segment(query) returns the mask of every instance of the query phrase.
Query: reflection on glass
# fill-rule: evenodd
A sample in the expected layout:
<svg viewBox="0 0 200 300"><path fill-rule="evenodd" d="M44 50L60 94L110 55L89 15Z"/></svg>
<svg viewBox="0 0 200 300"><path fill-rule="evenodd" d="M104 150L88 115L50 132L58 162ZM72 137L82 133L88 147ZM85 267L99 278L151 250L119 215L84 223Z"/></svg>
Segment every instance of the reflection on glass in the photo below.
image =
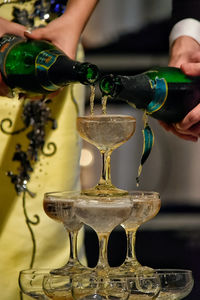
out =
<svg viewBox="0 0 200 300"><path fill-rule="evenodd" d="M118 300L122 299L143 300L150 300L155 299L158 294L160 290L160 282L159 277L155 274L151 276L139 275L133 275L129 277L122 276L118 275L108 275L103 277L99 276L97 277L92 274L88 275L84 277L80 275L73 276L72 283L72 291L73 295L76 300L90 299L91 300L102 299L100 300L109 299L113 299Z"/></svg>
<svg viewBox="0 0 200 300"><path fill-rule="evenodd" d="M111 299L120 300L124 300L128 299L129 293L128 293L126 281L122 278L118 277L119 278L111 278L108 276L103 277L99 276L95 276L95 274L88 274L88 275L84 277L80 275L76 275L73 277L72 286L73 295L75 300L98 300L96 299L103 300Z"/></svg>
<svg viewBox="0 0 200 300"><path fill-rule="evenodd" d="M45 276L44 275L43 284L43 288L45 295L54 300L73 300L72 294L72 290L71 277L68 275L62 275L52 274L52 273Z"/></svg>
<svg viewBox="0 0 200 300"><path fill-rule="evenodd" d="M149 300L156 299L160 291L160 280L158 275L152 272L152 273L147 274L143 273L137 274L134 273L129 276L125 277L127 284L127 289L129 293L129 299L132 300Z"/></svg>
<svg viewBox="0 0 200 300"><path fill-rule="evenodd" d="M160 270L155 270L156 274L158 274L160 279L161 286L161 290L157 298L155 299L162 300L179 300L184 298L188 295L189 295L192 290L194 283L192 272L191 270L171 269L158 269Z"/></svg>
<svg viewBox="0 0 200 300"><path fill-rule="evenodd" d="M42 300L50 299L44 294L44 293L42 285L44 276L49 274L50 270L48 269L26 269L28 270L24 270L20 271L19 278L19 285L21 292L35 299Z"/></svg>

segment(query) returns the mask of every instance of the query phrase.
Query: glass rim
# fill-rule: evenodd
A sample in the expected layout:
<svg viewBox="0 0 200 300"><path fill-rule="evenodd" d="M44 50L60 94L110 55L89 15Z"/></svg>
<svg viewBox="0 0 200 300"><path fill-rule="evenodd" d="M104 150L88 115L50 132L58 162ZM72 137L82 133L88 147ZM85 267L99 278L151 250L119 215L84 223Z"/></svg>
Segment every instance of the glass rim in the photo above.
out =
<svg viewBox="0 0 200 300"><path fill-rule="evenodd" d="M89 276L86 274L84 278L81 274L77 274L73 276L74 281L75 280L80 279L81 281L85 281L87 279L87 275L88 277L88 279L93 279L93 280L98 282L98 281L102 282L102 279L109 280L108 282L111 281L111 282L115 280L120 280L120 282L121 282L133 279L140 279L145 280L154 279L158 279L159 275L154 272L151 274L139 274L141 273L136 274L116 275L107 275L109 276L104 278L103 276L98 277L94 274L89 275Z"/></svg>
<svg viewBox="0 0 200 300"><path fill-rule="evenodd" d="M70 190L65 190L61 191L57 191L45 192L44 195L44 199L53 198L51 199L55 198L55 199L59 198L63 199L68 196L74 196L74 197L78 196L81 192L82 191Z"/></svg>
<svg viewBox="0 0 200 300"><path fill-rule="evenodd" d="M192 270L186 269L154 269L154 272L160 275L176 274L192 274Z"/></svg>
<svg viewBox="0 0 200 300"><path fill-rule="evenodd" d="M95 115L89 115L79 116L78 115L77 120L87 120L91 122L96 122L96 119L102 118L100 119L118 118L117 117L121 119L127 119L128 122L128 118L131 122L135 122L136 124L136 119L135 117L131 115L119 114L97 114Z"/></svg>
<svg viewBox="0 0 200 300"><path fill-rule="evenodd" d="M44 193L43 199L44 203L46 201L69 201L73 202L74 201L78 202L82 201L87 203L88 202L94 203L94 204L98 202L102 202L110 204L115 202L119 204L119 205L126 204L129 202L132 204L148 203L161 202L160 195L159 193L151 191L128 191L128 194L120 195L108 195L104 196L100 195L86 195L80 191L55 191L53 192L48 192Z"/></svg>
<svg viewBox="0 0 200 300"><path fill-rule="evenodd" d="M46 274L46 273L51 271L51 269L49 268L32 268L28 269L24 269L20 271L19 270L19 274Z"/></svg>
<svg viewBox="0 0 200 300"><path fill-rule="evenodd" d="M132 199L138 200L147 199L151 200L160 199L160 194L158 192L152 191L138 190L134 190L132 191L128 191L128 192Z"/></svg>
<svg viewBox="0 0 200 300"><path fill-rule="evenodd" d="M121 199L131 197L138 197L138 199L139 199L143 197L148 197L151 199L155 198L159 198L160 200L160 195L159 193L154 191L136 190L127 190L127 194L121 195L115 195L109 194L105 196L92 195L88 195L84 194L84 191L78 190L60 190L56 191L44 192L44 197L52 196L57 197L55 196L66 195L72 195L83 196L85 200L85 198L91 199L94 198L94 199L103 198L114 199L112 198Z"/></svg>

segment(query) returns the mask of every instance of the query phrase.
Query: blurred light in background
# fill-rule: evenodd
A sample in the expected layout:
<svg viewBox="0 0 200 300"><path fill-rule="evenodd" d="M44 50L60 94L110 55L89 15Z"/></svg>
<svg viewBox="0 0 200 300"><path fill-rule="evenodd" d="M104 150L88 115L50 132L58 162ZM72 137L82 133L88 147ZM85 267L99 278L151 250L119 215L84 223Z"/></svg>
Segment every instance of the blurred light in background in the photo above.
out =
<svg viewBox="0 0 200 300"><path fill-rule="evenodd" d="M94 158L93 154L90 150L83 148L81 152L80 165L82 167L86 167L90 166L93 162Z"/></svg>

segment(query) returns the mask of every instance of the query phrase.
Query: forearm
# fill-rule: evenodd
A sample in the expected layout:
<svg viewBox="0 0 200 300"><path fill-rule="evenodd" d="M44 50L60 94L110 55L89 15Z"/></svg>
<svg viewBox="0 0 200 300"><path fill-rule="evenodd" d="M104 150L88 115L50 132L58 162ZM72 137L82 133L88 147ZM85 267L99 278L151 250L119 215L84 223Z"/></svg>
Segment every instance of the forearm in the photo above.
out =
<svg viewBox="0 0 200 300"><path fill-rule="evenodd" d="M67 6L62 18L65 24L70 24L70 28L73 34L77 35L75 36L80 36L84 29L86 24L90 17L98 2L98 0L68 0Z"/></svg>

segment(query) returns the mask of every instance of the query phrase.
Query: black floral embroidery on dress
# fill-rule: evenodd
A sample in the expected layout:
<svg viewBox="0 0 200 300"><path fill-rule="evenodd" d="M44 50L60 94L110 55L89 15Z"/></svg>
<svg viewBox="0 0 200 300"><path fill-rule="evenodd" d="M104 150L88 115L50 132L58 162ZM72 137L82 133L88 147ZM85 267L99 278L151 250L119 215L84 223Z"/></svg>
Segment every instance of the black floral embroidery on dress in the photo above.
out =
<svg viewBox="0 0 200 300"><path fill-rule="evenodd" d="M34 163L38 160L38 154L40 150L43 155L49 156L53 155L56 151L56 147L55 143L51 142L47 144L47 149L54 149L46 154L44 150L46 133L46 127L49 122L51 122L51 128L56 130L57 126L56 120L51 117L51 111L48 105L52 100L45 100L47 101L42 100L30 101L24 100L22 119L24 126L20 129L13 131L8 131L4 128L6 123L10 128L13 124L12 119L6 118L1 121L0 126L1 131L5 134L12 135L16 135L27 130L26 138L30 141L26 150L22 150L22 145L18 143L15 150L12 160L18 162L19 162L18 173L13 173L12 171L8 171L6 176L10 176L11 182L14 186L17 194L20 195L22 192L22 203L25 220L31 237L32 243L32 253L29 268L33 268L34 263L36 254L36 241L34 232L31 226L37 226L40 222L40 217L37 215L33 215L34 219L30 218L28 214L26 204L27 194L32 197L35 197L36 194L28 189L27 184L30 181ZM23 300L23 294L21 290L19 292L20 300Z"/></svg>
<svg viewBox="0 0 200 300"><path fill-rule="evenodd" d="M13 11L12 13L13 17L14 17L12 21L23 25L27 27L28 28L34 28L34 21L36 17L40 19L40 20L44 20L47 24L49 22L56 17L57 17L61 16L64 12L66 7L66 1L64 0L53 0L49 1L45 0L36 0L33 6L33 10L31 14L29 14L27 10L23 8L24 9L20 9L17 7L13 7ZM27 0L22 1L27 3ZM19 0L14 2L19 3Z"/></svg>
<svg viewBox="0 0 200 300"><path fill-rule="evenodd" d="M11 182L14 184L17 194L21 194L21 192L26 191L28 192L30 196L34 197L35 194L27 189L27 184L30 179L30 174L34 171L32 166L34 162L38 161L38 152L41 151L43 155L49 156L53 155L56 151L56 145L52 142L47 144L47 148L52 148L50 153L46 154L44 150L46 133L45 130L48 122L52 122L51 128L56 130L57 126L57 122L51 116L51 111L48 105L49 101L38 100L36 101L29 101L25 102L22 115L22 119L24 124L24 127L18 130L9 132L5 130L4 125L8 121L10 126L13 122L6 118L1 121L1 129L4 133L13 135L18 134L23 131L30 129L27 133L26 136L29 141L28 148L24 151L19 143L16 145L16 149L12 159L14 161L19 161L18 173L14 174L11 170L6 173L11 178Z"/></svg>

